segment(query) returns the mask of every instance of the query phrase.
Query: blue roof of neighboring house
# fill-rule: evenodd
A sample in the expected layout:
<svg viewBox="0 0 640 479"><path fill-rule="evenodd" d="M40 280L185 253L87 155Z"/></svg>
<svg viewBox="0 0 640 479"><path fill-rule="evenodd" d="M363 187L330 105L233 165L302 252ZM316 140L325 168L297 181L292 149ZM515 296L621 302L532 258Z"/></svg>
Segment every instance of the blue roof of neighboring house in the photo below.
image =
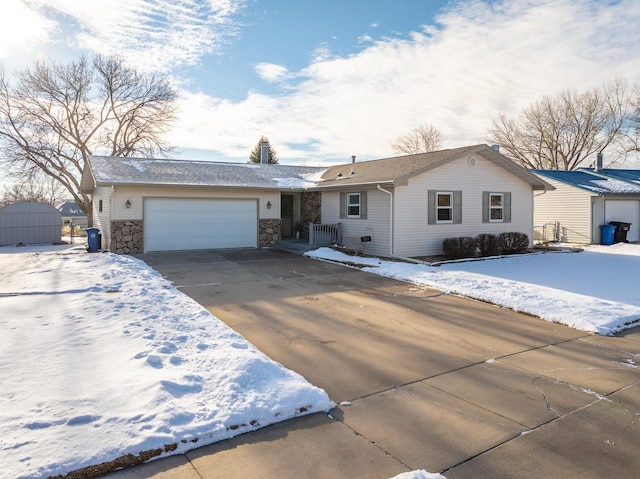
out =
<svg viewBox="0 0 640 479"><path fill-rule="evenodd" d="M608 168L597 171L586 168L579 168L581 169L571 171L561 170L531 170L532 172L545 178L554 180L597 194L626 194L640 194L640 170L621 170Z"/></svg>
<svg viewBox="0 0 640 479"><path fill-rule="evenodd" d="M79 205L75 201L71 200L64 203L57 208L62 214L62 216L67 217L86 217L85 213Z"/></svg>

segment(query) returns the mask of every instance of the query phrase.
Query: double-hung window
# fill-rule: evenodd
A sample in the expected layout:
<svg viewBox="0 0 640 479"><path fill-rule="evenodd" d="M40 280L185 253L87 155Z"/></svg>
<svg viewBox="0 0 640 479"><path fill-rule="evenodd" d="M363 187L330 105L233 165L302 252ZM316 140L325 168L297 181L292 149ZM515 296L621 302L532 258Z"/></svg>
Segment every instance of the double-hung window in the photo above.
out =
<svg viewBox="0 0 640 479"><path fill-rule="evenodd" d="M455 190L451 191L443 190L427 190L428 218L428 224L462 224L462 191Z"/></svg>
<svg viewBox="0 0 640 479"><path fill-rule="evenodd" d="M347 193L347 218L360 218L361 214L361 197L360 193Z"/></svg>
<svg viewBox="0 0 640 479"><path fill-rule="evenodd" d="M453 223L453 192L436 192L436 223Z"/></svg>
<svg viewBox="0 0 640 479"><path fill-rule="evenodd" d="M489 222L503 222L504 218L504 194L500 193L489 193Z"/></svg>
<svg viewBox="0 0 640 479"><path fill-rule="evenodd" d="M510 192L491 192L485 191L482 198L483 206L483 223L511 223L512 210L512 196Z"/></svg>
<svg viewBox="0 0 640 479"><path fill-rule="evenodd" d="M367 220L367 190L363 190L358 192L340 192L340 219L352 219Z"/></svg>

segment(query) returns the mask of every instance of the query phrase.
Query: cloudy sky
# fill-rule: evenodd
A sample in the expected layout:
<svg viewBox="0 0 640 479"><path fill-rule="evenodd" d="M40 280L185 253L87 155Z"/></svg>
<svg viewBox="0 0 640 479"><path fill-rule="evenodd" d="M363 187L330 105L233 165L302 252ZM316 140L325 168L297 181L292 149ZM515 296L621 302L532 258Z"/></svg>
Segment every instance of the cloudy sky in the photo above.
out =
<svg viewBox="0 0 640 479"><path fill-rule="evenodd" d="M432 123L445 133L444 148L484 142L491 119L503 112L514 116L531 101L568 89L585 90L617 77L640 83L640 0L322 0L3 0L0 22L0 60L9 72L32 65L35 60L70 61L82 54L119 53L137 68L169 74L180 92L181 116L170 139L180 153L180 157L244 162L262 134L269 138L283 164L323 164L348 161L352 154L363 160L389 156L394 138L421 123Z"/></svg>

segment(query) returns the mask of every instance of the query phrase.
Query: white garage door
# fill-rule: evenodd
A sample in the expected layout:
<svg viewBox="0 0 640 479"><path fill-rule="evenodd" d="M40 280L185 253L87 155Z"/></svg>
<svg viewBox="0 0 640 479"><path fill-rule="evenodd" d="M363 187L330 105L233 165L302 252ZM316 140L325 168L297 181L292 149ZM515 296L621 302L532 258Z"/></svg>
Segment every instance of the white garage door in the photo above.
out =
<svg viewBox="0 0 640 479"><path fill-rule="evenodd" d="M218 199L147 198L144 202L144 252L160 251L210 249L250 247L257 247L258 228L257 200Z"/></svg>
<svg viewBox="0 0 640 479"><path fill-rule="evenodd" d="M632 241L640 241L640 201L636 200L607 200L605 203L605 222L608 223L612 221L626 222L631 224L630 230L627 234L627 240Z"/></svg>

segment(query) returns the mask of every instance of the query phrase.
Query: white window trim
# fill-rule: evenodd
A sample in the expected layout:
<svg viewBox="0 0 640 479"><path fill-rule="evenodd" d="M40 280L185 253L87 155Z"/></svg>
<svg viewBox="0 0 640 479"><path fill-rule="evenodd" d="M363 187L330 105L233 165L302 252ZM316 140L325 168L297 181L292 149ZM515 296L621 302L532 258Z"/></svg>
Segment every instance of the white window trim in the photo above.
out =
<svg viewBox="0 0 640 479"><path fill-rule="evenodd" d="M435 216L436 224L452 224L454 221L454 196L453 192L445 192L437 191L435 195ZM450 197L450 205L446 207L440 206L438 204L438 197L441 195L446 195ZM438 212L442 209L446 209L450 210L450 220L440 220Z"/></svg>
<svg viewBox="0 0 640 479"><path fill-rule="evenodd" d="M489 193L489 223L500 223L504 222L504 201L505 201L503 193ZM491 214L493 210L501 210L501 215L500 219L496 219L492 218L492 214ZM500 206L492 206L492 198L497 196L501 197L500 198Z"/></svg>
<svg viewBox="0 0 640 479"><path fill-rule="evenodd" d="M361 193L346 193L346 217L348 218L359 219L361 216ZM356 205L358 208L358 215L350 215L349 212L350 207L355 207ZM357 206L355 203L350 203L350 198L357 196L358 200Z"/></svg>

